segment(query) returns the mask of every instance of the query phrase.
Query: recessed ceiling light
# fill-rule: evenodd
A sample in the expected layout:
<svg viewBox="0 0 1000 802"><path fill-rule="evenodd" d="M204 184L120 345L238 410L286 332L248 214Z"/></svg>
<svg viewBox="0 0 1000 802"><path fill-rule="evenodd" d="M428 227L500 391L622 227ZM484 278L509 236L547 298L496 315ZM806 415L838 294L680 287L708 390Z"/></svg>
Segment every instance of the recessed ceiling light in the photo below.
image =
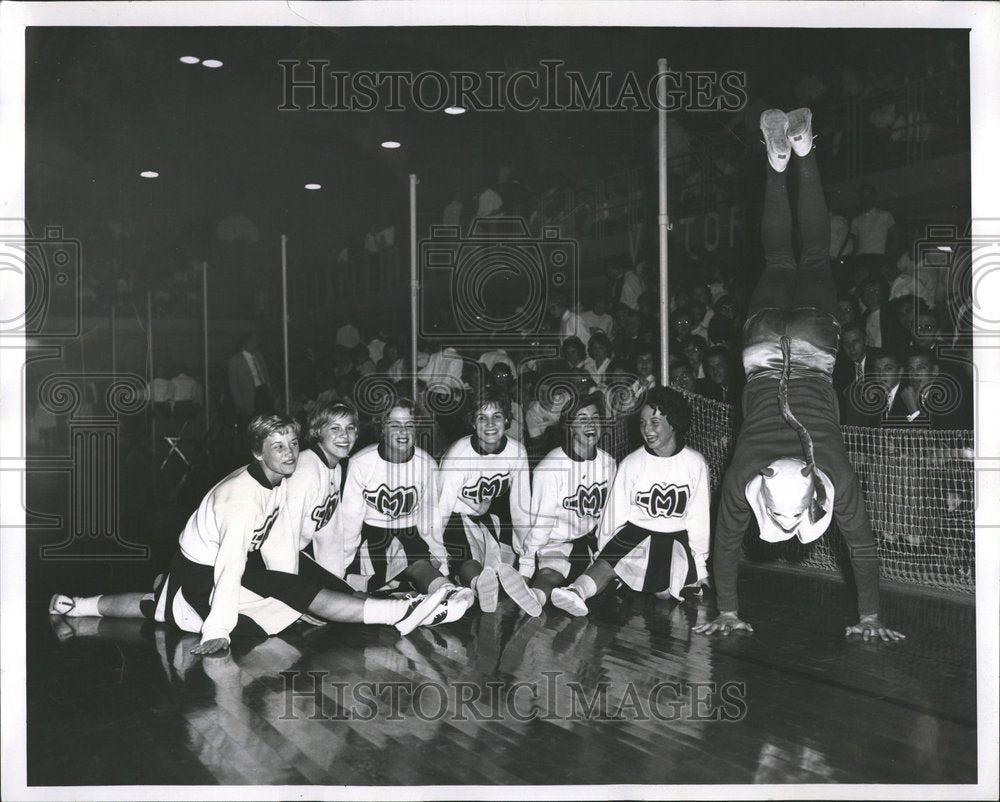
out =
<svg viewBox="0 0 1000 802"><path fill-rule="evenodd" d="M381 147L387 149L396 149L401 147L401 143L397 141L388 140L381 143Z"/></svg>
<svg viewBox="0 0 1000 802"><path fill-rule="evenodd" d="M200 58L193 56L183 56L179 59L182 63L189 64L196 64L200 62Z"/></svg>
<svg viewBox="0 0 1000 802"><path fill-rule="evenodd" d="M445 113L451 115L460 115L465 113L467 109L463 107L459 106L450 106L444 109Z"/></svg>
<svg viewBox="0 0 1000 802"><path fill-rule="evenodd" d="M322 188L321 184L315 183L308 183L304 185L304 189L311 190L318 190Z"/></svg>
<svg viewBox="0 0 1000 802"><path fill-rule="evenodd" d="M210 68L218 68L223 66L223 62L219 60L215 59L207 59L202 62L203 66Z"/></svg>
<svg viewBox="0 0 1000 802"><path fill-rule="evenodd" d="M159 172L147 170L140 173L140 177L150 179L159 177Z"/></svg>

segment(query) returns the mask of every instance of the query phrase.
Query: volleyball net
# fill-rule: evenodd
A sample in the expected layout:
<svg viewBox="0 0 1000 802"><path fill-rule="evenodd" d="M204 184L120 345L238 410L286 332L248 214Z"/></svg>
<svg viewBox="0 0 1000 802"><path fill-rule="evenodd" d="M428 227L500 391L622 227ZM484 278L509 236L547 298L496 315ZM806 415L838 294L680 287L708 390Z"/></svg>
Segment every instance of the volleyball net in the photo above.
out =
<svg viewBox="0 0 1000 802"><path fill-rule="evenodd" d="M939 431L912 429L843 427L847 454L860 479L881 559L881 574L884 579L972 594L975 590L975 496L973 431ZM691 415L688 444L704 455L709 465L713 499L715 503L741 424L735 407L688 393ZM838 572L849 562L845 542L833 524L826 535L807 545L795 539L772 545L759 540L755 523L744 539L744 556L752 562L774 562ZM619 460L629 452L630 444L627 421L618 421L603 444Z"/></svg>

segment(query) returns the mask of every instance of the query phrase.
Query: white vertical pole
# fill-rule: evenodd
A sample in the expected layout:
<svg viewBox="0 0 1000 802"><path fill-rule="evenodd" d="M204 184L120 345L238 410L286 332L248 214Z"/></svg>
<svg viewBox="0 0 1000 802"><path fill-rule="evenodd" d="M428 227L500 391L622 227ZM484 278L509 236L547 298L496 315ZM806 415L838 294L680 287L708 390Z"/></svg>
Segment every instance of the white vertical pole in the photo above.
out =
<svg viewBox="0 0 1000 802"><path fill-rule="evenodd" d="M283 326L284 373L285 413L288 414L290 409L290 387L289 364L288 316L287 277L287 236L283 234L281 238L282 284Z"/></svg>
<svg viewBox="0 0 1000 802"><path fill-rule="evenodd" d="M420 288L417 265L417 248L416 201L416 188L418 181L416 174L409 174L410 223L410 238L411 320L411 354L412 376L412 397L415 402L417 397L418 306L418 296Z"/></svg>
<svg viewBox="0 0 1000 802"><path fill-rule="evenodd" d="M204 407L205 429L206 433L210 430L211 394L209 383L209 344L208 329L209 325L208 308L208 280L207 276L208 266L208 261L202 261L203 285L203 369L204 391Z"/></svg>
<svg viewBox="0 0 1000 802"><path fill-rule="evenodd" d="M116 309L114 301L112 301L110 316L111 353L111 360L112 374L117 376L117 360L116 337Z"/></svg>
<svg viewBox="0 0 1000 802"><path fill-rule="evenodd" d="M661 384L666 387L669 383L669 301L668 278L668 238L669 222L667 206L667 123L665 74L667 70L667 60L662 58L658 60L658 73L661 77L658 88L659 97L658 120L659 220L660 329Z"/></svg>

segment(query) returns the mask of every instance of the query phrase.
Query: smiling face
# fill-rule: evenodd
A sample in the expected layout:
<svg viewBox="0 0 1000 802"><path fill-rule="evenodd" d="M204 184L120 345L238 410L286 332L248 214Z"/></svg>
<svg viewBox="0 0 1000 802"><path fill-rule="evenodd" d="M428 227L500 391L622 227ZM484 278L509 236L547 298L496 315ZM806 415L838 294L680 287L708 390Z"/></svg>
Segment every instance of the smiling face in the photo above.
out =
<svg viewBox="0 0 1000 802"><path fill-rule="evenodd" d="M658 411L649 406L644 406L640 413L640 431L646 446L658 456L672 456L676 450L676 433L668 419Z"/></svg>
<svg viewBox="0 0 1000 802"><path fill-rule="evenodd" d="M595 405L589 405L578 409L569 422L570 443L571 447L576 454L587 459L592 459L596 452L597 445L600 435L600 412Z"/></svg>
<svg viewBox="0 0 1000 802"><path fill-rule="evenodd" d="M331 463L347 457L355 446L358 436L358 423L352 416L344 414L332 417L320 430L316 442Z"/></svg>
<svg viewBox="0 0 1000 802"><path fill-rule="evenodd" d="M267 478L274 485L280 480L293 474L296 466L299 452L298 437L294 430L289 429L282 432L274 432L265 439L262 446L261 453L254 453L254 458L260 463Z"/></svg>
<svg viewBox="0 0 1000 802"><path fill-rule="evenodd" d="M408 458L414 449L416 440L416 423L410 409L403 407L394 407L389 413L384 425L383 434L383 440L387 453L394 458Z"/></svg>
<svg viewBox="0 0 1000 802"><path fill-rule="evenodd" d="M481 447L490 454L498 449L507 427L507 422L503 410L494 404L487 404L478 410L473 419L473 426L476 437Z"/></svg>

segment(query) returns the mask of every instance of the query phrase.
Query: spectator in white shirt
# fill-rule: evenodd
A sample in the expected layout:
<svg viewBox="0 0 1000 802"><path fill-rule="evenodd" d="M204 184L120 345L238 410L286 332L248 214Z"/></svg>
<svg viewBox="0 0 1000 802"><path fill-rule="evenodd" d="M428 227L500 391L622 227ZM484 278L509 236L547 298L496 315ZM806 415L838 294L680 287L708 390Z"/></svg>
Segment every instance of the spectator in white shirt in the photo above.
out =
<svg viewBox="0 0 1000 802"><path fill-rule="evenodd" d="M181 370L171 380L171 385L174 417L181 421L187 421L194 413L196 408L201 406L203 402L203 391L199 382Z"/></svg>
<svg viewBox="0 0 1000 802"><path fill-rule="evenodd" d="M598 332L603 332L610 340L614 335L614 320L608 309L608 302L603 293L595 293L592 304L591 310L584 312L581 316L588 327L592 335Z"/></svg>
<svg viewBox="0 0 1000 802"><path fill-rule="evenodd" d="M560 342L571 336L579 338L585 348L590 338L589 328L579 314L569 308L569 301L565 292L557 291L551 295L548 307L549 314L560 322L558 331Z"/></svg>
<svg viewBox="0 0 1000 802"><path fill-rule="evenodd" d="M508 365L513 373L515 366L513 361L502 347L484 352L479 358L478 362L484 365L487 371L492 371L495 365L499 363Z"/></svg>
<svg viewBox="0 0 1000 802"><path fill-rule="evenodd" d="M487 187L478 195L477 202L477 217L486 217L495 215L499 213L503 204L501 196L491 188Z"/></svg>
<svg viewBox="0 0 1000 802"><path fill-rule="evenodd" d="M887 252L892 253L895 235L895 220L890 212L875 207L876 191L871 185L865 184L859 190L859 196L862 212L853 218L850 225L850 233L853 251L859 266L864 266L871 270L879 267Z"/></svg>
<svg viewBox="0 0 1000 802"><path fill-rule="evenodd" d="M157 365L154 370L154 377L148 384L148 397L155 415L162 419L169 419L171 412L171 403L173 398L171 381L166 378L166 372L164 367Z"/></svg>
<svg viewBox="0 0 1000 802"><path fill-rule="evenodd" d="M912 295L922 298L930 309L934 309L939 296L938 282L940 275L936 268L928 270L924 264L915 264L910 252L903 252L895 264L900 273L893 282L890 291L890 300L908 295Z"/></svg>
<svg viewBox="0 0 1000 802"><path fill-rule="evenodd" d="M368 342L369 355L373 363L377 365L382 358L385 345L385 340L384 335L380 332L376 332Z"/></svg>

